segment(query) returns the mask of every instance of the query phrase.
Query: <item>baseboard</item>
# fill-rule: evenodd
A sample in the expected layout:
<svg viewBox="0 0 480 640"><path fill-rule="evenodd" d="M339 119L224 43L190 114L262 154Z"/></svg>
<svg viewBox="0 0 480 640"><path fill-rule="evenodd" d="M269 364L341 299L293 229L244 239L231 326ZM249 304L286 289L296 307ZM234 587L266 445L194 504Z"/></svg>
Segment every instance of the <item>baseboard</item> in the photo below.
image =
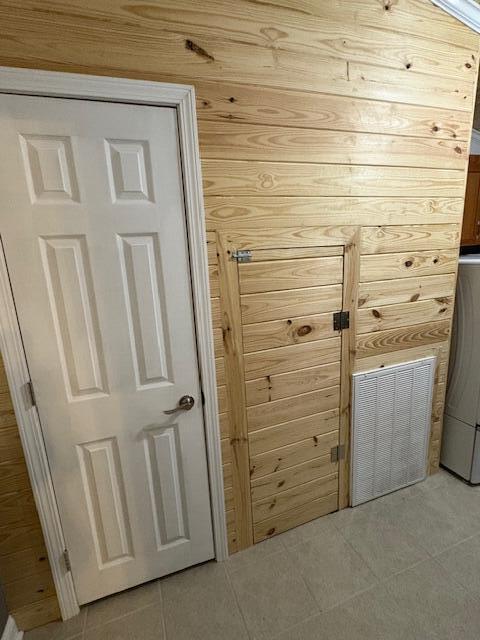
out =
<svg viewBox="0 0 480 640"><path fill-rule="evenodd" d="M12 616L9 616L0 640L22 640L23 636L23 631L19 631L15 622Z"/></svg>

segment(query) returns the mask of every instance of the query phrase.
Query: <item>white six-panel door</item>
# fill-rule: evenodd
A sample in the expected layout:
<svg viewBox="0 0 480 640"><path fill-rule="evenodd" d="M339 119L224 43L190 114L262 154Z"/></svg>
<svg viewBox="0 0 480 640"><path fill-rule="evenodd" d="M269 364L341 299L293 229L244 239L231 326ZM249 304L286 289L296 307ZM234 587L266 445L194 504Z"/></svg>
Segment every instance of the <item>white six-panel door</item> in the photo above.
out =
<svg viewBox="0 0 480 640"><path fill-rule="evenodd" d="M196 352L176 115L175 109L88 101L4 95L0 97L0 143L2 150L0 178L1 233L21 330L36 398L79 602L84 603L213 557L213 543L201 397ZM192 410L167 414L185 394L196 398Z"/></svg>

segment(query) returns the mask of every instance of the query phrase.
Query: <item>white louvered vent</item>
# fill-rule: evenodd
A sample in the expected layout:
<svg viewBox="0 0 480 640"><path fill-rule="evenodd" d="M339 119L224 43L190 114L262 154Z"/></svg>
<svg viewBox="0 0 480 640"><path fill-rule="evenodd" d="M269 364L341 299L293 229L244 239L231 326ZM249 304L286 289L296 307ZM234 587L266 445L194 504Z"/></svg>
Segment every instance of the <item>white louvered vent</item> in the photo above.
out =
<svg viewBox="0 0 480 640"><path fill-rule="evenodd" d="M427 458L435 364L435 356L404 364L393 366L353 375L352 479L352 507L423 479L426 475Z"/></svg>

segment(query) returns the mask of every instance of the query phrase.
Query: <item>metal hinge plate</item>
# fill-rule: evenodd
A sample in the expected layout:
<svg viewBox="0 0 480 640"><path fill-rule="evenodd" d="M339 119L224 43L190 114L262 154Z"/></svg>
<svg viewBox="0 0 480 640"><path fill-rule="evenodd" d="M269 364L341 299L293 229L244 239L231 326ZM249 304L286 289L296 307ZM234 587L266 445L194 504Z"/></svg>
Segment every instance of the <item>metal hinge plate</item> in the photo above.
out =
<svg viewBox="0 0 480 640"><path fill-rule="evenodd" d="M28 381L24 386L25 393L24 398L25 396L25 402L27 410L31 408L36 406L36 401L35 394L32 382Z"/></svg>
<svg viewBox="0 0 480 640"><path fill-rule="evenodd" d="M69 556L69 553L67 549L66 548L63 552L63 557L65 565L66 571L71 572L71 564Z"/></svg>
<svg viewBox="0 0 480 640"><path fill-rule="evenodd" d="M332 447L331 450L331 462L335 463L336 462L345 458L345 445L337 445L339 446Z"/></svg>
<svg viewBox="0 0 480 640"><path fill-rule="evenodd" d="M338 331L343 330L349 328L349 311L341 311L333 314L333 330Z"/></svg>
<svg viewBox="0 0 480 640"><path fill-rule="evenodd" d="M237 250L239 251L234 251L232 254L232 259L238 261L236 262L243 263L250 262L252 257L252 252L249 250Z"/></svg>

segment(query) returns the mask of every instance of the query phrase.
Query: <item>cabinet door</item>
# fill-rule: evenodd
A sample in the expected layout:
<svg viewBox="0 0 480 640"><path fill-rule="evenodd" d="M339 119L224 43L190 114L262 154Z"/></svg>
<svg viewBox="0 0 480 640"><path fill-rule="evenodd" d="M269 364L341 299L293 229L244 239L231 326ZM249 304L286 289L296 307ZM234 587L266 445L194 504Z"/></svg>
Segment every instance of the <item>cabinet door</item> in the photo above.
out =
<svg viewBox="0 0 480 640"><path fill-rule="evenodd" d="M480 232L479 201L478 201L480 182L480 173L478 170L480 163L480 156L471 156L467 181L465 199L465 204L462 233L461 244L466 245L477 244L480 240Z"/></svg>

